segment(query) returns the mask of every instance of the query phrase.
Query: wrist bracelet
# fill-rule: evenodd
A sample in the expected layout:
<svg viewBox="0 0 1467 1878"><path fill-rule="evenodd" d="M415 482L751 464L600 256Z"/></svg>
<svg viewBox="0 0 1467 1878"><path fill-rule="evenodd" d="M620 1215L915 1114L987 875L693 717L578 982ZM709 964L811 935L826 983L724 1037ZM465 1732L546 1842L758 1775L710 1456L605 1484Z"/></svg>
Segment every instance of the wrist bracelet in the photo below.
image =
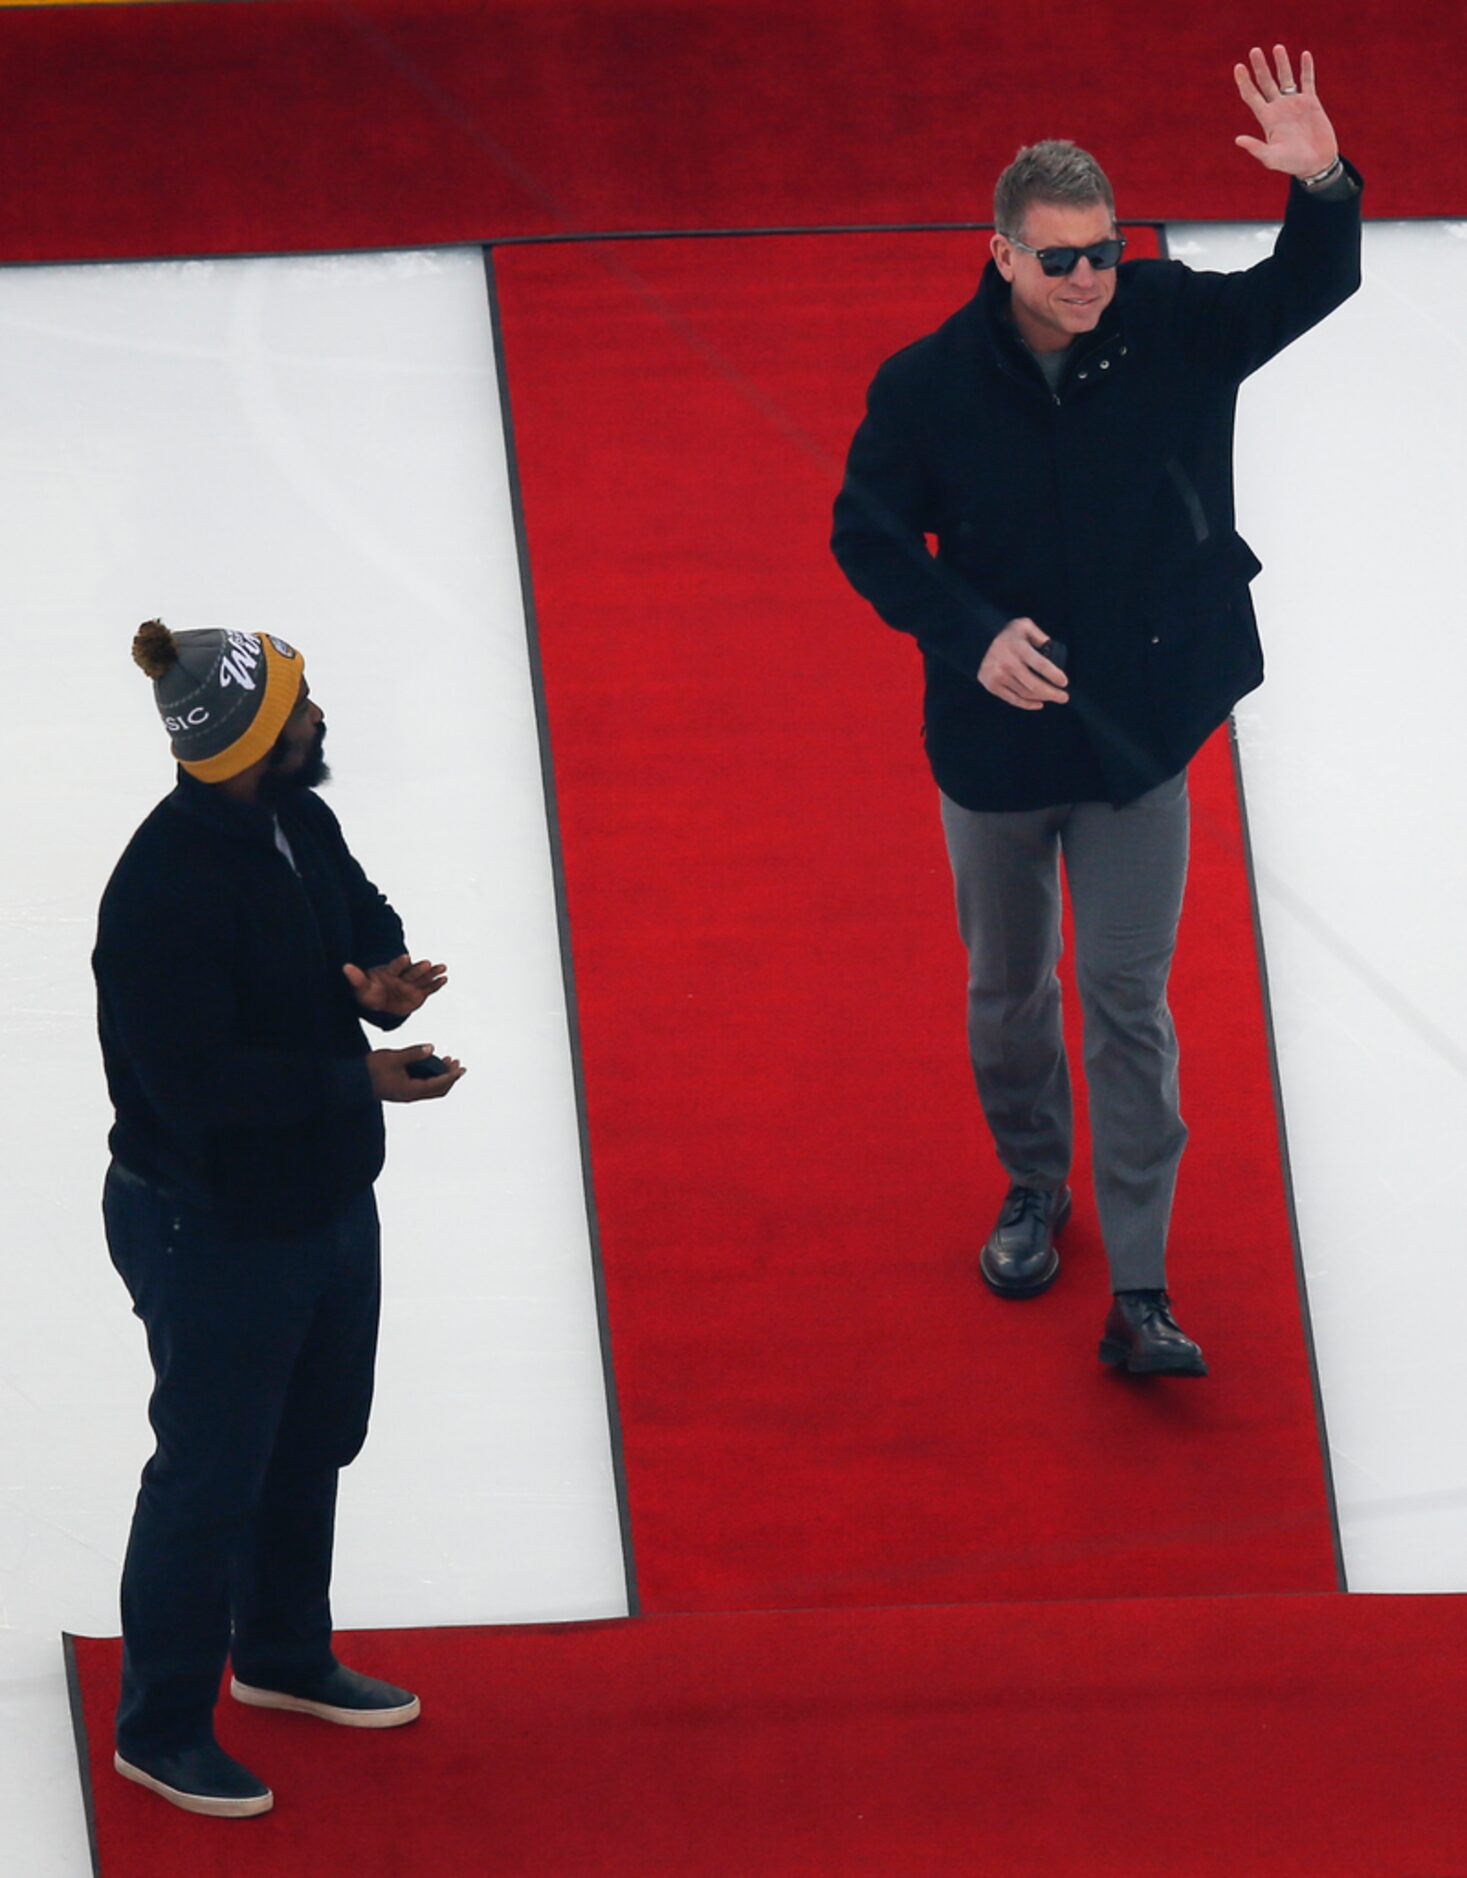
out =
<svg viewBox="0 0 1467 1878"><path fill-rule="evenodd" d="M1332 179L1343 171L1343 160L1338 154L1333 162L1323 170L1314 175L1300 179L1304 187L1309 188L1317 187Z"/></svg>

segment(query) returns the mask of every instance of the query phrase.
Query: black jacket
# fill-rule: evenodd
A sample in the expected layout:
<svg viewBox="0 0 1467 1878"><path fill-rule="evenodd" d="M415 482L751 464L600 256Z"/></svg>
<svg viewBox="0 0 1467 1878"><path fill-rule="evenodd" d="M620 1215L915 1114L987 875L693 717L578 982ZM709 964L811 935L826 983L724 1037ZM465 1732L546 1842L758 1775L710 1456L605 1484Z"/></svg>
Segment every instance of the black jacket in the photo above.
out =
<svg viewBox="0 0 1467 1878"><path fill-rule="evenodd" d="M400 920L349 853L334 814L313 791L300 791L278 808L298 873L277 847L269 811L239 804L180 770L178 784L135 832L104 891L93 959L104 1065L117 1118L108 1142L119 1162L244 1230L319 1223L349 1195L374 1181L384 1159L384 1123L363 1062L368 1047L342 966L382 964L405 950ZM373 1018L384 1029L402 1020Z"/></svg>
<svg viewBox="0 0 1467 1878"><path fill-rule="evenodd" d="M1336 200L1291 183L1283 227L1272 254L1248 270L1224 275L1153 259L1121 264L1115 294L1094 331L1072 341L1055 394L1012 324L1009 287L990 258L975 296L937 329L888 358L875 374L836 505L832 549L847 578L887 623L916 637L926 664L924 730L931 769L942 791L969 809L1021 809L1083 799L1124 803L1180 769L1241 696L1261 683L1263 663L1248 584L1262 565L1235 528L1231 466L1238 384L1353 293L1360 283L1360 173L1346 163L1356 193ZM1069 647L1070 702L1029 713L997 699L975 680L990 639L1017 616L1028 616Z"/></svg>

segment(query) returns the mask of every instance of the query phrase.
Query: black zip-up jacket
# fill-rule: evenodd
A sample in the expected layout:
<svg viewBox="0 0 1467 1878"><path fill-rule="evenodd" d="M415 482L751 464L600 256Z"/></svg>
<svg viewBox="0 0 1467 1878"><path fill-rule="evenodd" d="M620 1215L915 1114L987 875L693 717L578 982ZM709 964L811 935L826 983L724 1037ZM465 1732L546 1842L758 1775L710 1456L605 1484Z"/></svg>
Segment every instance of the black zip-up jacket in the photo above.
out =
<svg viewBox="0 0 1467 1878"><path fill-rule="evenodd" d="M317 1224L381 1172L385 1142L381 1105L370 1089L360 1016L390 1030L402 1020L361 1012L341 968L348 961L369 969L405 951L401 921L347 849L335 816L315 792L301 790L278 806L279 824L294 854L295 868L276 845L270 811L241 804L180 770L178 784L134 833L103 894L93 960L104 1066L117 1119L108 1139L115 1158L132 1171L214 1214L231 1229L262 1230Z"/></svg>
<svg viewBox="0 0 1467 1878"><path fill-rule="evenodd" d="M945 794L971 810L1018 810L1077 800L1128 801L1180 769L1239 698L1262 682L1263 664L1249 584L1262 565L1235 528L1232 451L1237 392L1241 381L1348 298L1360 285L1360 175L1346 162L1356 192L1343 198L1313 194L1293 180L1274 253L1246 271L1223 274L1150 258L1120 265L1115 295L1093 331L1072 341L1054 393L1011 321L1011 289L990 257L975 296L936 330L889 357L874 376L835 507L831 548L848 579L887 624L915 636L925 658L924 733L932 774ZM989 642L1010 620L1026 615L1069 648L1070 702L1025 712L993 696L976 678Z"/></svg>

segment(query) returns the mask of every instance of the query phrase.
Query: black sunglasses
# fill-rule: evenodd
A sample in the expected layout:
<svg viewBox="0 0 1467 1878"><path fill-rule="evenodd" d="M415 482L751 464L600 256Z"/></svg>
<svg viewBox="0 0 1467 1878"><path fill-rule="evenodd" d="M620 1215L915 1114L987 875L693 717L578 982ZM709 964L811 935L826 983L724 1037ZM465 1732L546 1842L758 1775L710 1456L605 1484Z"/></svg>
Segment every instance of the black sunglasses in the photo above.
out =
<svg viewBox="0 0 1467 1878"><path fill-rule="evenodd" d="M1044 275L1051 277L1062 277L1071 273L1083 255L1095 270L1107 270L1116 266L1127 244L1125 237L1110 238L1083 248L1067 247L1032 248L1012 236L1006 236L1012 245L1039 258Z"/></svg>

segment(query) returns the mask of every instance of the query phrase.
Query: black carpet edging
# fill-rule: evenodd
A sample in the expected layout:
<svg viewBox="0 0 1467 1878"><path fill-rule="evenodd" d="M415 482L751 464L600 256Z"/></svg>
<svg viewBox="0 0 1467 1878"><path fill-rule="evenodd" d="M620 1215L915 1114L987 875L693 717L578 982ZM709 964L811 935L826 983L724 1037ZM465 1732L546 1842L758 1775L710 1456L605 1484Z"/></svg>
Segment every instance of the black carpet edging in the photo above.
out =
<svg viewBox="0 0 1467 1878"><path fill-rule="evenodd" d="M72 1633L63 1632L61 1636L69 1701L92 1867L94 1878L101 1878L100 1854L96 1828L94 1801L91 1781L89 1746L76 1653L76 1639Z"/></svg>
<svg viewBox="0 0 1467 1878"><path fill-rule="evenodd" d="M512 403L492 245L482 251L504 437L504 444L527 639L554 890L596 1308L603 1367L603 1376L629 1617L641 1616L624 1450L593 1171L567 895L548 716L533 589L533 581L515 441Z"/></svg>

